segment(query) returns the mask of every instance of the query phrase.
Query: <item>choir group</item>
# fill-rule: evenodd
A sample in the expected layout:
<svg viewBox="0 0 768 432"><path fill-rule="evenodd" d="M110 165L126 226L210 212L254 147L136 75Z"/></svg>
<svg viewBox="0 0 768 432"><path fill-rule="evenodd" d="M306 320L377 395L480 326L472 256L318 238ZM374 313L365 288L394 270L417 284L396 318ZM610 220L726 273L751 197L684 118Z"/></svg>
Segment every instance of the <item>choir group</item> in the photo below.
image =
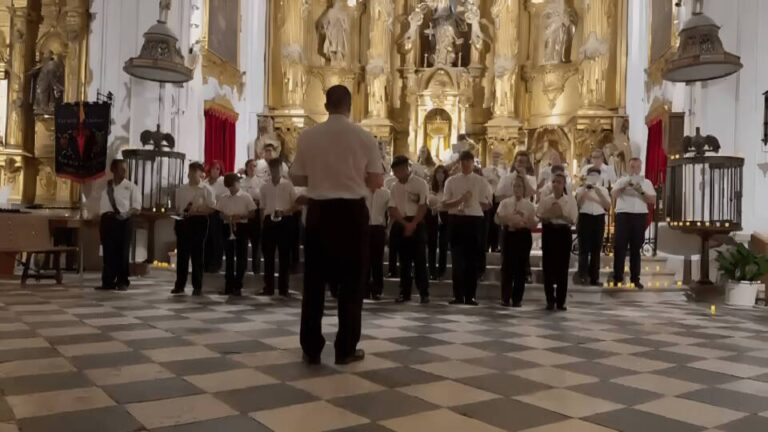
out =
<svg viewBox="0 0 768 432"><path fill-rule="evenodd" d="M385 245L389 245L389 276L400 280L397 303L410 302L414 283L421 303L430 303L429 283L445 276L449 250L451 255L453 296L451 304L477 305L476 290L485 270L486 254L490 251L502 251L501 305L521 307L526 283L531 279L530 260L534 232L540 230L545 294L548 310L565 310L573 230L578 235L578 283L600 286L600 258L605 236L606 215L615 203L614 269L611 282L623 284L626 253L630 255L630 282L640 290L640 252L643 242L649 204L655 202L655 189L641 174L641 161L635 157L629 163L629 174L618 180L598 149L581 171L578 189L555 152L535 175L530 155L524 151L517 152L509 173L495 167L479 170L474 154L465 150L450 165L422 166L402 155L394 156L383 186L367 188L365 199L368 211L368 240L364 259L365 297L380 301L383 294ZM195 161L188 166L188 182L176 190L175 232L177 241L177 275L172 294L183 294L191 268L192 295L202 295L203 273L218 273L225 266L225 286L222 295L241 296L249 260L254 274L263 278L263 288L259 295L289 296L290 274L300 262L299 254L306 218L306 188L295 186L289 179L289 170L270 143L264 146L263 158L247 161L241 173L224 174L221 163L213 162L207 168ZM113 176L102 196L101 205L104 266L101 289L127 289L131 217L139 212L141 199L137 187L125 178L125 164L117 159L110 165ZM335 297L338 289L336 281L325 281ZM279 263L275 281L275 260Z"/></svg>

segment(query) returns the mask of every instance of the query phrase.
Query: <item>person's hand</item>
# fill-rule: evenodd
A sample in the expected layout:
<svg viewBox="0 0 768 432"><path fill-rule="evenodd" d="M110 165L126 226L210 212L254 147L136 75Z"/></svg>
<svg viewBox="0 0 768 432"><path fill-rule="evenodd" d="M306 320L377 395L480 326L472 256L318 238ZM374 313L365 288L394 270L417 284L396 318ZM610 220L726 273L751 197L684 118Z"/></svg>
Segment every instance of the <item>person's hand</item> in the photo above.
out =
<svg viewBox="0 0 768 432"><path fill-rule="evenodd" d="M522 226L524 222L522 218L519 214L514 214L510 216L509 221L509 226L516 229L521 227Z"/></svg>
<svg viewBox="0 0 768 432"><path fill-rule="evenodd" d="M633 187L633 188L637 193L642 195L643 193L643 189L641 185L639 184L635 184Z"/></svg>
<svg viewBox="0 0 768 432"><path fill-rule="evenodd" d="M406 223L404 226L404 237L410 237L414 232L416 228L416 224L412 222L410 223Z"/></svg>
<svg viewBox="0 0 768 432"><path fill-rule="evenodd" d="M563 216L563 210L559 203L558 202L554 202L550 208L550 211L549 211L551 218L558 218L562 216Z"/></svg>

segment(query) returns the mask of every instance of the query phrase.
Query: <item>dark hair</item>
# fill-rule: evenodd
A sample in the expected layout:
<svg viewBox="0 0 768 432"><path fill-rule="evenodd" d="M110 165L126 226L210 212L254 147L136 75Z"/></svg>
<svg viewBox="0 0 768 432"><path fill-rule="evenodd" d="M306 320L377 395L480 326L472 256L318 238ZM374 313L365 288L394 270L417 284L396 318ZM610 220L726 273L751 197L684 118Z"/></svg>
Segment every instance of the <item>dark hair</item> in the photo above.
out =
<svg viewBox="0 0 768 432"><path fill-rule="evenodd" d="M122 159L113 159L110 164L110 171L114 171L118 165L126 162Z"/></svg>
<svg viewBox="0 0 768 432"><path fill-rule="evenodd" d="M205 169L202 163L198 162L191 162L188 167L189 171L197 171L201 173L205 172Z"/></svg>
<svg viewBox="0 0 768 432"><path fill-rule="evenodd" d="M276 150L276 146L274 144L268 143L263 146L262 151L268 149Z"/></svg>
<svg viewBox="0 0 768 432"><path fill-rule="evenodd" d="M528 162L527 165L526 170L528 175L533 175L534 173L533 165L531 156L529 152L525 150L519 150L515 155L513 161L513 165L515 165L519 157L526 157Z"/></svg>
<svg viewBox="0 0 768 432"><path fill-rule="evenodd" d="M334 85L327 90L326 95L326 100L325 104L326 110L330 113L344 111L348 111L351 109L352 97L350 90L344 85Z"/></svg>
<svg viewBox="0 0 768 432"><path fill-rule="evenodd" d="M267 163L269 168L271 169L276 168L280 169L282 166L282 160L278 158L274 158L267 161Z"/></svg>
<svg viewBox="0 0 768 432"><path fill-rule="evenodd" d="M473 153L469 150L465 150L460 153L459 160L461 161L470 160L474 162L475 158Z"/></svg>
<svg viewBox="0 0 768 432"><path fill-rule="evenodd" d="M550 170L550 171L552 174L561 173L565 173L565 167L562 165L553 165Z"/></svg>
<svg viewBox="0 0 768 432"><path fill-rule="evenodd" d="M254 159L250 159L246 160L246 161L244 165L244 168L248 168L246 167L252 162L254 162L255 164L256 160Z"/></svg>
<svg viewBox="0 0 768 432"><path fill-rule="evenodd" d="M393 169L401 166L405 165L407 166L410 162L409 158L407 156L403 155L396 155L393 159L393 160L390 167Z"/></svg>
<svg viewBox="0 0 768 432"><path fill-rule="evenodd" d="M235 173L229 173L224 176L224 186L228 188L229 188L233 186L240 181L240 176Z"/></svg>
<svg viewBox="0 0 768 432"><path fill-rule="evenodd" d="M567 183L567 179L564 173L560 172L556 173L554 173L552 179L553 181L558 178L562 179L564 183Z"/></svg>
<svg viewBox="0 0 768 432"><path fill-rule="evenodd" d="M431 187L432 191L436 193L440 191L440 185L436 177L437 172L441 170L444 174L443 185L444 186L446 181L450 174L447 169L444 165L437 165L433 171L431 178Z"/></svg>
<svg viewBox="0 0 768 432"><path fill-rule="evenodd" d="M600 169L595 167L590 167L587 171L587 173L588 175L592 173L600 174L602 173Z"/></svg>

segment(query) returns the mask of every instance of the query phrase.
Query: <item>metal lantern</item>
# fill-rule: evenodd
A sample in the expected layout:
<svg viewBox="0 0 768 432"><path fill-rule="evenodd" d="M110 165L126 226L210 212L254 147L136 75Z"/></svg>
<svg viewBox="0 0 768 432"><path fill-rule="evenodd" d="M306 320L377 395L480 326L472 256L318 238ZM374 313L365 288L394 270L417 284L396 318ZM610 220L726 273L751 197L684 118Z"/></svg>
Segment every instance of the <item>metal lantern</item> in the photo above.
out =
<svg viewBox="0 0 768 432"><path fill-rule="evenodd" d="M703 13L703 0L695 0L693 15L685 24L679 34L680 43L675 57L670 60L664 73L664 80L678 82L689 82L706 81L726 77L739 71L743 66L740 61L740 57L725 50L719 35L719 27L713 20Z"/></svg>
<svg viewBox="0 0 768 432"><path fill-rule="evenodd" d="M168 14L171 4L171 0L160 0L160 17L156 24L152 25L143 36L144 43L138 56L129 59L125 64L123 70L131 76L146 80L164 83L184 83L190 81L193 76L193 70L185 65L185 59L178 46L178 39L171 29L167 25Z"/></svg>

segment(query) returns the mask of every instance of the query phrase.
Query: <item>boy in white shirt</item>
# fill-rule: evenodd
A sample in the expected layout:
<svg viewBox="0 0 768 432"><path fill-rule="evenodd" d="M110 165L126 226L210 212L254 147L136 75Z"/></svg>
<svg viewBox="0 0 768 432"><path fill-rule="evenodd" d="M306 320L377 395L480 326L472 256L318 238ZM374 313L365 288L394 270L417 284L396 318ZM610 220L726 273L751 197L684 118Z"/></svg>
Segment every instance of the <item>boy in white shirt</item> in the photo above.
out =
<svg viewBox="0 0 768 432"><path fill-rule="evenodd" d="M553 194L543 198L539 204L537 211L537 215L542 222L542 243L543 265L545 292L547 301L547 310L557 309L563 311L567 310L566 303L572 236L571 228L578 220L578 210L576 200L565 192L566 177L562 174L555 174L552 180Z"/></svg>
<svg viewBox="0 0 768 432"><path fill-rule="evenodd" d="M279 259L278 293L286 298L289 294L289 278L292 232L292 216L296 209L296 196L293 184L281 176L281 160L272 158L268 163L271 177L270 181L261 186L260 193L263 214L262 249L264 260L264 288L260 295L270 296L274 295L275 250L278 249Z"/></svg>
<svg viewBox="0 0 768 432"><path fill-rule="evenodd" d="M189 262L191 257L192 265L192 276L193 296L202 296L203 268L205 245L208 229L208 216L213 210L215 203L212 189L202 182L202 177L204 170L203 165L197 162L192 162L188 168L188 183L180 186L176 191L175 199L177 214L180 218L175 221L174 230L177 240L176 282L171 294L183 294L189 272Z"/></svg>
<svg viewBox="0 0 768 432"><path fill-rule="evenodd" d="M102 246L103 263L102 278L102 285L96 289L125 291L130 284L129 277L129 256L132 234L132 222L133 216L139 213L141 208L141 197L138 187L126 179L126 171L125 162L121 159L115 159L111 162L110 169L113 175L113 179L109 181L107 187L102 194L100 205L100 235Z"/></svg>
<svg viewBox="0 0 768 432"><path fill-rule="evenodd" d="M632 158L629 162L629 174L616 182L612 194L616 202L616 216L614 246L614 283L622 283L624 278L624 269L627 250L629 246L630 262L630 280L637 289L645 288L640 281L641 263L641 254L647 222L648 205L655 203L656 193L652 183L641 174L642 162L639 158Z"/></svg>
<svg viewBox="0 0 768 432"><path fill-rule="evenodd" d="M387 188L382 187L375 189L368 189L369 193L365 198L369 213L369 249L370 251L366 274L366 293L365 297L376 301L380 300L383 293L383 267L384 251L386 240L386 231L388 220L388 212L390 197L390 192Z"/></svg>
<svg viewBox="0 0 768 432"><path fill-rule="evenodd" d="M261 231L261 219L259 215L260 201L260 190L264 182L256 173L257 161L250 158L245 165L245 177L241 182L241 190L250 195L257 207L257 211L254 214L248 221L249 240L251 245L251 251L252 271L257 278L260 272L261 253L260 249Z"/></svg>
<svg viewBox="0 0 768 432"><path fill-rule="evenodd" d="M220 197L215 208L220 211L226 224L225 231L229 233L225 248L226 263L225 288L221 294L225 295L240 296L243 285L243 279L247 265L249 231L248 220L256 214L257 208L250 194L240 190L240 180L237 174L232 173L225 176L224 183L230 192Z"/></svg>
<svg viewBox="0 0 768 432"><path fill-rule="evenodd" d="M577 227L579 250L578 278L581 284L589 284L593 286L602 286L599 280L600 262L600 257L605 229L605 213L610 210L611 202L610 195L606 188L601 185L601 171L597 168L590 168L587 173L586 181L577 191L577 201L579 208L579 215Z"/></svg>
<svg viewBox="0 0 768 432"><path fill-rule="evenodd" d="M395 241L398 245L400 266L400 294L395 302L399 303L411 301L412 275L412 267L417 288L420 293L420 301L423 305L429 302L429 282L427 270L426 247L426 229L423 222L427 209L428 185L423 179L413 174L409 167L410 162L406 156L398 155L393 160L391 167L398 180L392 187L390 192L389 215L393 222L392 230Z"/></svg>

